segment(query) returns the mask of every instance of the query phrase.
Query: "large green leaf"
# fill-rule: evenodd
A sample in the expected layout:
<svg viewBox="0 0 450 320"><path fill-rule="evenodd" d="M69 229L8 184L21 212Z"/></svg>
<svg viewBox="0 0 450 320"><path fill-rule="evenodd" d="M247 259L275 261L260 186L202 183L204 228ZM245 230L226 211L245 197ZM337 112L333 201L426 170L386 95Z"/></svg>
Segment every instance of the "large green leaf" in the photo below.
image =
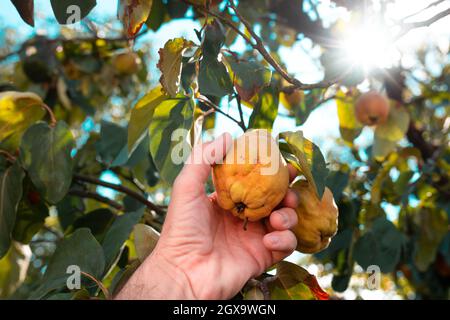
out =
<svg viewBox="0 0 450 320"><path fill-rule="evenodd" d="M147 27L153 30L153 31L157 31L163 23L167 17L167 10L165 5L162 0L153 0L151 9L150 14L146 22Z"/></svg>
<svg viewBox="0 0 450 320"><path fill-rule="evenodd" d="M165 92L172 97L174 97L178 94L180 90L180 86L182 66L182 56L186 49L192 47L194 44L190 41L188 41L183 38L176 38L166 42L163 48L159 49L159 55L160 57L157 66L161 72L160 82Z"/></svg>
<svg viewBox="0 0 450 320"><path fill-rule="evenodd" d="M255 128L272 129L273 124L278 113L279 100L279 96L277 90L272 86L262 89L259 96L249 120L248 128Z"/></svg>
<svg viewBox="0 0 450 320"><path fill-rule="evenodd" d="M270 84L272 74L271 70L263 66L259 63L255 61L242 61L238 60L232 56L227 56L226 60L230 67L232 71L232 77L234 81L234 84L238 93L243 100L248 101L264 87Z"/></svg>
<svg viewBox="0 0 450 320"><path fill-rule="evenodd" d="M91 233L95 236L98 241L101 241L106 232L113 222L115 217L114 213L110 210L105 208L101 208L90 212L82 216L73 222L73 228L75 229L86 228L90 229Z"/></svg>
<svg viewBox="0 0 450 320"><path fill-rule="evenodd" d="M17 162L0 174L0 258L6 254L10 246L12 233L16 219L16 213L19 202L22 196L22 181L25 174Z"/></svg>
<svg viewBox="0 0 450 320"><path fill-rule="evenodd" d="M35 122L43 118L45 112L42 99L34 93L23 93L10 91L0 93L0 142L2 143L2 147L14 150L19 146L22 135L29 126Z"/></svg>
<svg viewBox="0 0 450 320"><path fill-rule="evenodd" d="M161 177L168 183L172 184L182 167L188 155L185 151L188 147L186 140L188 132L192 125L193 121L194 104L191 99L184 97L172 99L166 100L156 108L150 128L150 152ZM172 133L174 135L172 140Z"/></svg>
<svg viewBox="0 0 450 320"><path fill-rule="evenodd" d="M101 279L104 270L105 262L102 248L88 229L78 229L70 236L61 241L58 245L48 265L40 285L30 296L31 299L40 299L44 297L49 293L56 290L63 289L67 284L68 277L72 274L66 272L68 267L73 265L79 267L81 271L89 274L97 279Z"/></svg>
<svg viewBox="0 0 450 320"><path fill-rule="evenodd" d="M303 137L302 131L297 131L295 132L284 132L280 134L280 138L284 139L287 144L287 150L284 150L283 156L284 154L287 160L297 168L313 186L316 190L318 197L321 199L325 189L326 179L328 175L328 169L324 158L319 148L314 143Z"/></svg>
<svg viewBox="0 0 450 320"><path fill-rule="evenodd" d="M29 128L24 134L20 148L20 158L22 163L33 183L42 195L51 203L56 203L64 197L70 187L72 179L73 160L71 156L71 152L74 147L74 140L71 132L66 123L59 121L55 127L51 127L45 123L40 122Z"/></svg>
<svg viewBox="0 0 450 320"><path fill-rule="evenodd" d="M137 147L148 131L149 126L152 120L155 109L165 100L168 98L162 91L159 85L144 96L137 102L135 106L132 110L128 127L128 153L131 154Z"/></svg>
<svg viewBox="0 0 450 320"><path fill-rule="evenodd" d="M156 245L160 235L157 231L150 226L143 224L138 224L134 226L134 242L136 250L136 253L140 261L143 262L148 255L152 252Z"/></svg>
<svg viewBox="0 0 450 320"><path fill-rule="evenodd" d="M405 239L403 234L399 232L392 222L383 217L379 217L374 221L372 226L355 244L353 255L355 261L365 269L371 265L378 265L383 273L387 273L392 272L395 268L400 258L401 250L405 242Z"/></svg>
<svg viewBox="0 0 450 320"><path fill-rule="evenodd" d="M51 3L53 11L57 20L61 24L71 24L79 22L88 15L91 10L96 6L96 0L51 0Z"/></svg>
<svg viewBox="0 0 450 320"><path fill-rule="evenodd" d="M214 57L203 56L203 58L200 63L199 73L198 78L199 90L201 94L206 95L210 95L218 97L222 97L229 94L233 92L231 79L224 64L220 62Z"/></svg>
<svg viewBox="0 0 450 320"><path fill-rule="evenodd" d="M128 239L131 232L133 228L140 220L144 213L144 209L142 208L138 210L133 212L126 212L121 216L117 217L107 232L102 242L102 245L105 257L105 272L108 272L113 265L120 252L124 242Z"/></svg>

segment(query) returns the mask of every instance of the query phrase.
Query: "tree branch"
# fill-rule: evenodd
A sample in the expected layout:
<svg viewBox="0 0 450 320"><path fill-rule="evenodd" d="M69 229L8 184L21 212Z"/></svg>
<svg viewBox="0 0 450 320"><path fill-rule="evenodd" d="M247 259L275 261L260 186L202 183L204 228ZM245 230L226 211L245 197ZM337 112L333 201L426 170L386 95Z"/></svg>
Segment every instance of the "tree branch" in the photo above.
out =
<svg viewBox="0 0 450 320"><path fill-rule="evenodd" d="M116 209L121 211L125 209L124 208L123 206L117 202L108 198L102 196L94 192L87 191L85 190L72 189L67 193L70 195L79 197L84 198L89 198L106 204Z"/></svg>
<svg viewBox="0 0 450 320"><path fill-rule="evenodd" d="M162 208L149 201L146 197L132 190L121 185L114 184L100 180L96 178L79 174L74 174L73 179L80 182L85 182L93 184L98 185L118 191L124 193L142 203L146 205L149 209L154 211L158 213L163 213L164 211Z"/></svg>
<svg viewBox="0 0 450 320"><path fill-rule="evenodd" d="M244 123L235 119L225 112L223 111L206 97L202 95L199 95L196 99L205 104L212 109L217 112L218 112L234 122L245 132L247 129Z"/></svg>
<svg viewBox="0 0 450 320"><path fill-rule="evenodd" d="M402 24L402 28L396 38L397 39L401 37L413 29L417 28L426 27L427 27L439 20L449 15L450 15L450 8L447 9L426 20L417 22L408 23Z"/></svg>

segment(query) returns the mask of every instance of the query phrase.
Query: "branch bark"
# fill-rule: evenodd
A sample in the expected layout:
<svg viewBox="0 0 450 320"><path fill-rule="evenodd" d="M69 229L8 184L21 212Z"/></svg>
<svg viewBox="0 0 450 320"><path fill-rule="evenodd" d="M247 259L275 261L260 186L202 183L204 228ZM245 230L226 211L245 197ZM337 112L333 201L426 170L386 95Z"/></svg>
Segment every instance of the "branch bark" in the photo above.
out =
<svg viewBox="0 0 450 320"><path fill-rule="evenodd" d="M108 198L102 196L94 192L87 191L85 190L72 189L67 193L70 195L83 198L89 198L108 205L116 209L121 211L125 209L123 206L117 202Z"/></svg>

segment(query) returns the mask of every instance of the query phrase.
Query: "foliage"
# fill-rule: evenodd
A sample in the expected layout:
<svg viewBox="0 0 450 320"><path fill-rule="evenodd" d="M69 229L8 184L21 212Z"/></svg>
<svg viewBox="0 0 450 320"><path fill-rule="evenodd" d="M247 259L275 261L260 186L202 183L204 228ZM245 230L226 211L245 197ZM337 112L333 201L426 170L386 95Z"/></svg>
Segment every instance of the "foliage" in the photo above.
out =
<svg viewBox="0 0 450 320"><path fill-rule="evenodd" d="M360 65L338 62L343 53L331 45L341 22L336 21L326 28L319 17L312 19L316 1L298 0L266 1L242 0L236 5L233 1L120 0L117 13L124 29L104 37L91 28L89 35L63 26L57 39L37 35L14 47L5 45L10 52L0 59L0 297L66 299L110 298L151 251L157 241L169 199L170 188L193 144L200 137L221 126L219 119L227 118L243 131L253 128L272 129L277 117L287 117L299 125L304 124L312 112L328 102L336 105L340 136L335 146L335 154L350 151L350 160L323 154L320 143L307 140L301 130L285 131L279 137L282 154L314 188L319 197L330 187L339 208L338 232L327 249L314 255L314 263L329 266L333 275L331 287L323 292L314 276L296 264L282 262L276 265L276 276L265 273L245 286L238 297L246 299L326 299L348 288L356 265L365 268L377 264L383 273L390 275L401 295L412 287L417 298L448 298L450 273L450 191L449 106L450 66L444 52L439 73L428 70L424 53L417 53L418 66L426 80L417 82L412 71L396 67L365 72ZM159 62L152 60L145 45L135 51L141 60L135 72L125 73L115 66L115 57L129 53L149 30L157 30L174 19L195 19L202 26L196 33L199 41L171 37L159 51ZM324 67L325 81L307 85L289 73L279 52L280 47L292 47L298 38L307 38L323 52L318 62ZM388 121L374 128L364 127L355 117L353 105L367 87L387 94L391 106ZM82 20L96 5L96 1L52 1L54 14L60 24L76 23L68 6L79 5ZM79 265L84 275L81 289L69 290L66 286L67 266ZM24 21L34 26L33 1L12 1ZM333 4L357 15L362 13L361 1L334 1ZM356 142L364 130L373 130L374 142L364 148ZM398 208L398 218L392 219L385 213L388 206ZM149 76L160 71L159 83ZM402 32L407 32L411 26L400 25ZM178 154L179 161L173 162L172 154ZM238 40L244 40L244 45L234 46ZM33 252L30 265L29 245Z"/></svg>

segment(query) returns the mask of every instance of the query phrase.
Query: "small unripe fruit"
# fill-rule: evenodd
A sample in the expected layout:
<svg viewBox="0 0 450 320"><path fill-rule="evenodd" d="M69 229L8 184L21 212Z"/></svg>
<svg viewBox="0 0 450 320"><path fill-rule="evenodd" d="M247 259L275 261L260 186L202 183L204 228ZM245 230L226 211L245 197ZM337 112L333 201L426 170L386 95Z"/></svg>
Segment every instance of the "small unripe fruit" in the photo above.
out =
<svg viewBox="0 0 450 320"><path fill-rule="evenodd" d="M139 70L142 62L140 58L136 53L132 52L127 52L129 53L122 53L117 55L113 57L112 63L117 73L129 75L137 73Z"/></svg>
<svg viewBox="0 0 450 320"><path fill-rule="evenodd" d="M378 125L383 123L387 120L389 113L390 108L388 99L384 96L377 92L372 91L363 94L358 98L355 104L355 115L358 121L365 125L373 126Z"/></svg>

